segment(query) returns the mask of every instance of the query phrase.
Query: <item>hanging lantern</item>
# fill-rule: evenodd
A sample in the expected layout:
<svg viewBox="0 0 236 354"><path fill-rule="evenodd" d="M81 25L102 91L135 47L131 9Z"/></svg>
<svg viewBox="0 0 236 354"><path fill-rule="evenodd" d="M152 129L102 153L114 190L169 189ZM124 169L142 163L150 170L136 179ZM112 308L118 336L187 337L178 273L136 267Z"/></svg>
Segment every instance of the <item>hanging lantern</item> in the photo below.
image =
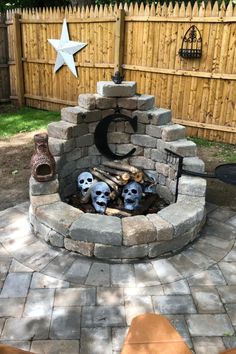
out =
<svg viewBox="0 0 236 354"><path fill-rule="evenodd" d="M179 51L179 55L183 58L201 58L202 54L202 38L200 33L198 29L195 25L192 25L188 30L183 37L181 49Z"/></svg>

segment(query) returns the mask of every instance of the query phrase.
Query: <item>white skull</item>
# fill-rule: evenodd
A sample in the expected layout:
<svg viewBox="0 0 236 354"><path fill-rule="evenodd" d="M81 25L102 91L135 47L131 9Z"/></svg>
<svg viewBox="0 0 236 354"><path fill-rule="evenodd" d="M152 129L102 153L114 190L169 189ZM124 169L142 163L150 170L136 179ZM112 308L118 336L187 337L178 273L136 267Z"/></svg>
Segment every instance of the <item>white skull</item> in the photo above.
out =
<svg viewBox="0 0 236 354"><path fill-rule="evenodd" d="M93 181L93 177L91 173L87 172L83 172L78 176L77 180L78 188L83 196L85 195L88 190L92 185Z"/></svg>
<svg viewBox="0 0 236 354"><path fill-rule="evenodd" d="M96 211L101 214L104 214L105 211L108 203L110 200L110 191L111 193L109 186L104 182L98 182L93 185L91 192L92 203Z"/></svg>
<svg viewBox="0 0 236 354"><path fill-rule="evenodd" d="M134 210L138 208L142 197L142 188L140 184L136 182L131 182L124 186L122 193L122 197L124 198L124 208L128 210Z"/></svg>

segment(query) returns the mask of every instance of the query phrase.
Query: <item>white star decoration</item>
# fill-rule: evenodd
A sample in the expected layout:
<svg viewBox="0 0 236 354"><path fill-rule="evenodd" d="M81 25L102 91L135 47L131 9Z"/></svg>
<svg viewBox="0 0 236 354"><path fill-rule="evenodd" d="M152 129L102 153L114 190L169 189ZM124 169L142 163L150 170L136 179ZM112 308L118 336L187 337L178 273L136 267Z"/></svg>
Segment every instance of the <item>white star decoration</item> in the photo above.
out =
<svg viewBox="0 0 236 354"><path fill-rule="evenodd" d="M48 39L49 43L54 47L57 52L57 56L54 71L55 72L65 63L69 68L72 73L77 77L77 74L74 60L73 55L77 52L84 48L87 44L87 43L78 42L74 41L70 41L68 31L66 20L64 18L63 25L61 34L61 38L59 40L55 39Z"/></svg>

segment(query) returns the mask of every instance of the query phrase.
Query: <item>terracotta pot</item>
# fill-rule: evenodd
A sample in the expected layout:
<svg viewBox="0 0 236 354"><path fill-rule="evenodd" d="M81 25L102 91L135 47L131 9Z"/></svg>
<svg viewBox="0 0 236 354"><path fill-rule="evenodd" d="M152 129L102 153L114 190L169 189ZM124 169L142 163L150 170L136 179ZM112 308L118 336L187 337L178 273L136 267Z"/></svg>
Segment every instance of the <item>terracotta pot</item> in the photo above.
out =
<svg viewBox="0 0 236 354"><path fill-rule="evenodd" d="M48 136L45 132L44 134L36 134L34 137L35 146L35 150L32 156L31 161L31 173L32 175L37 181L42 182L48 181L53 179L55 174L55 161L52 155L49 150L48 145Z"/></svg>

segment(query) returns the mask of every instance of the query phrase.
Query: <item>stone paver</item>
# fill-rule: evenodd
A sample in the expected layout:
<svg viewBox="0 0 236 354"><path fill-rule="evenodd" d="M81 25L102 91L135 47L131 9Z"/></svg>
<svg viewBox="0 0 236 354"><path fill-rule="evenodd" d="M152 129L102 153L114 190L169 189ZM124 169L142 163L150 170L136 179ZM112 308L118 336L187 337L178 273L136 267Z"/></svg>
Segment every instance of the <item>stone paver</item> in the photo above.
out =
<svg viewBox="0 0 236 354"><path fill-rule="evenodd" d="M132 264L116 263L88 259L71 252L55 249L37 239L31 233L27 217L28 202L0 213L0 342L37 353L57 354L120 354L125 336L133 317L148 312L164 314L183 337L193 354L217 354L227 348L236 347L236 243L236 213L229 208L207 205L209 216L200 238L180 254L164 259L155 259L145 262L136 262Z"/></svg>

